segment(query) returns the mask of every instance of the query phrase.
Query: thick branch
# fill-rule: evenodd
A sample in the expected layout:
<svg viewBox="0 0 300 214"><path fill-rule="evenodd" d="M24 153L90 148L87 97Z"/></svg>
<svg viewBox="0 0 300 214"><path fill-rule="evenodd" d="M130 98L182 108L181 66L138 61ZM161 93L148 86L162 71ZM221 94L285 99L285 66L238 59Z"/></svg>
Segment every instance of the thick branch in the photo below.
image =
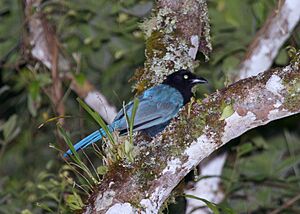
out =
<svg viewBox="0 0 300 214"><path fill-rule="evenodd" d="M146 58L144 72L139 82L145 87L161 82L165 76L182 68L193 70L196 64L194 60L198 51L203 53L207 59L211 49L207 8L205 0L157 0L157 11L152 17L144 22L142 26L144 30L146 38L146 51L145 49Z"/></svg>
<svg viewBox="0 0 300 214"><path fill-rule="evenodd" d="M270 14L263 27L257 33L254 40L249 47L244 59L241 64L236 79L242 79L248 77L257 75L257 74L266 70L272 65L273 61L284 42L288 39L294 28L299 21L300 17L300 0L281 0L283 1L278 1L279 3L278 7Z"/></svg>
<svg viewBox="0 0 300 214"><path fill-rule="evenodd" d="M277 7L273 10L261 29L256 35L254 39L251 43L236 73L234 82L240 79L255 75L269 69L283 44L290 35L299 19L300 15L299 6L289 7L296 2L288 0L286 1L279 1ZM187 194L194 195L208 200L215 203L219 203L223 200L224 196L221 189L218 188L219 184L221 180L220 176L222 172L222 168L225 162L227 155L224 151L221 155L215 156L211 156L204 162L202 161L199 167L200 168L201 176L215 176L217 177L206 179L202 179L184 192ZM190 198L187 198L187 213L199 214L202 213L209 213L206 208L196 209L205 204L198 200ZM290 24L288 26L284 26L286 30L282 33L276 33L276 31L280 30L279 26L285 22L287 19ZM291 11L286 13L288 7Z"/></svg>
<svg viewBox="0 0 300 214"><path fill-rule="evenodd" d="M103 117L103 119L109 123L111 122L117 113L116 108L108 102L106 98L98 91L95 88L87 79L81 84L79 84L73 74L67 71L71 70L71 63L61 53L59 47L59 43L55 33L51 26L44 17L45 16L40 10L41 0L24 0L25 9L25 13L28 20L29 35L30 45L32 46L31 55L49 69L51 70L53 84L51 96L52 101L56 106L56 110L59 115L64 115L64 109L62 103L63 92L62 89L62 77L71 81L71 89L80 97L85 100L86 103ZM62 71L64 72L59 74L58 71Z"/></svg>
<svg viewBox="0 0 300 214"><path fill-rule="evenodd" d="M172 123L166 131L151 142L147 142L140 136L136 137L139 153L135 158L135 162L128 167L128 163L116 163L110 170L89 201L90 203L86 208L85 213L131 213L136 212L157 213L161 206L172 190L185 175L204 158L231 139L238 136L247 130L279 118L299 112L299 109L289 105L291 98L290 88L296 88L289 85L291 78L299 82L299 70L288 67L285 72L292 73L291 77L287 76L280 69L273 77L271 70L258 77L244 80L210 96L203 104L194 103L191 107L191 116L186 109L182 111L180 117ZM157 2L158 9L155 15L144 23L146 38L146 56L145 69L140 81L141 86L145 87L160 82L165 75L181 68L194 69L194 61L198 48L205 54L210 50L209 36L203 36L208 35L209 29L207 25L207 10L205 1L190 0L186 1L177 0L173 1L162 0ZM223 111L229 110L235 112L226 119L221 116ZM278 86L278 91L274 90L273 83ZM262 103L259 99L265 98L266 102ZM293 95L293 101L300 103ZM186 31L184 26L189 26Z"/></svg>
<svg viewBox="0 0 300 214"><path fill-rule="evenodd" d="M295 114L300 112L300 70L298 64L280 69L270 70L257 76L239 81L222 90L211 95L201 103L197 102L187 106L165 131L151 142L143 142L138 138L140 152L131 166L120 163L116 164L106 176L92 197L85 213L131 213L136 212L157 213L163 203L182 178L202 160L224 144L239 136L248 130L268 123L275 120Z"/></svg>

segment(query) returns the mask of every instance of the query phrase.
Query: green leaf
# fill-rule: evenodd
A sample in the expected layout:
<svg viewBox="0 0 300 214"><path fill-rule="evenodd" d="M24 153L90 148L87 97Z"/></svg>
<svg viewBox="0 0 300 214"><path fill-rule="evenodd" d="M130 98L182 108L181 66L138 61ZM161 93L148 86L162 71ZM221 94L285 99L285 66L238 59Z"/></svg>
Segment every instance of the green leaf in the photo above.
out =
<svg viewBox="0 0 300 214"><path fill-rule="evenodd" d="M136 97L134 100L134 102L133 107L130 120L129 122L130 126L129 129L130 133L129 131L130 137L130 143L133 144L133 138L132 140L133 133L133 129L135 117L137 109L138 109L139 101Z"/></svg>
<svg viewBox="0 0 300 214"><path fill-rule="evenodd" d="M73 155L68 156L77 164L79 168L85 172L93 182L95 184L99 182L94 178L94 177L92 173L87 166L83 163L75 149L70 138L66 132L65 131L60 124L57 124L57 126L59 130L59 132L62 136L64 140L67 144L71 151L72 151Z"/></svg>
<svg viewBox="0 0 300 214"><path fill-rule="evenodd" d="M205 203L210 210L211 208L211 212L212 210L214 214L220 214L220 213L218 209L217 205L203 198L200 198L193 195L184 195L185 197L195 199L201 201Z"/></svg>
<svg viewBox="0 0 300 214"><path fill-rule="evenodd" d="M3 124L2 129L3 127L3 133L5 143L10 141L17 136L20 131L20 128L16 127L17 125L17 115L12 115L8 120L8 121Z"/></svg>
<svg viewBox="0 0 300 214"><path fill-rule="evenodd" d="M133 144L126 140L124 144L124 149L126 154L128 154L132 151L133 147Z"/></svg>
<svg viewBox="0 0 300 214"><path fill-rule="evenodd" d="M72 142L69 136L68 135L59 123L57 125L59 132L70 149L72 151L73 155L71 155L71 158L75 160L74 161L80 165L83 163L80 158L74 147Z"/></svg>
<svg viewBox="0 0 300 214"><path fill-rule="evenodd" d="M36 205L37 206L43 209L44 210L45 210L51 213L55 213L54 212L50 207L49 209L49 206L44 203L41 203L37 202Z"/></svg>
<svg viewBox="0 0 300 214"><path fill-rule="evenodd" d="M99 173L97 174L104 175L107 173L108 169L108 167L106 166L101 166L97 167L97 171Z"/></svg>
<svg viewBox="0 0 300 214"><path fill-rule="evenodd" d="M37 82L38 82L40 87L44 87L52 83L52 80L49 73L38 73L40 74L36 75Z"/></svg>
<svg viewBox="0 0 300 214"><path fill-rule="evenodd" d="M38 98L40 91L40 86L38 81L32 81L29 86L29 92L33 100L36 101Z"/></svg>
<svg viewBox="0 0 300 214"><path fill-rule="evenodd" d="M32 214L32 212L30 210L26 209L24 210L23 211L22 209L21 214Z"/></svg>
<svg viewBox="0 0 300 214"><path fill-rule="evenodd" d="M104 121L97 112L93 111L90 107L79 98L75 99L78 101L82 108L83 107L85 109L100 126L105 132L111 143L114 144L115 142L113 137L105 122Z"/></svg>
<svg viewBox="0 0 300 214"><path fill-rule="evenodd" d="M27 102L27 106L30 113L33 117L36 117L37 115L37 108L33 99L32 96L28 96Z"/></svg>
<svg viewBox="0 0 300 214"><path fill-rule="evenodd" d="M234 113L234 110L232 105L228 105L224 107L220 118L219 120L224 120L229 117Z"/></svg>
<svg viewBox="0 0 300 214"><path fill-rule="evenodd" d="M78 73L80 74L76 74L75 77L76 82L80 85L83 86L84 83L86 79L85 75L82 73Z"/></svg>
<svg viewBox="0 0 300 214"><path fill-rule="evenodd" d="M279 54L278 52L277 56L275 60L275 63L279 65L286 65L288 62L288 55L286 50L284 49L280 49Z"/></svg>
<svg viewBox="0 0 300 214"><path fill-rule="evenodd" d="M66 198L66 202L67 206L69 206L71 210L75 211L76 210L80 210L82 209L84 205L80 196L75 192L73 192L73 194L67 196Z"/></svg>
<svg viewBox="0 0 300 214"><path fill-rule="evenodd" d="M246 143L242 145L237 148L237 156L240 157L254 150L254 145L253 147L252 143Z"/></svg>
<svg viewBox="0 0 300 214"><path fill-rule="evenodd" d="M274 170L279 172L279 173L283 171L289 170L290 168L294 166L296 167L300 162L300 156L291 156L285 159L286 160L281 161L279 165L275 167L277 168Z"/></svg>
<svg viewBox="0 0 300 214"><path fill-rule="evenodd" d="M220 214L219 208L222 212L222 214L235 214L235 212L230 208L223 205L220 206L207 200L203 198L198 197L193 195L184 195L185 197L194 199L204 202L211 211L215 214Z"/></svg>
<svg viewBox="0 0 300 214"><path fill-rule="evenodd" d="M256 147L266 149L268 148L268 145L266 141L261 135L258 135L254 137L250 140L255 144Z"/></svg>

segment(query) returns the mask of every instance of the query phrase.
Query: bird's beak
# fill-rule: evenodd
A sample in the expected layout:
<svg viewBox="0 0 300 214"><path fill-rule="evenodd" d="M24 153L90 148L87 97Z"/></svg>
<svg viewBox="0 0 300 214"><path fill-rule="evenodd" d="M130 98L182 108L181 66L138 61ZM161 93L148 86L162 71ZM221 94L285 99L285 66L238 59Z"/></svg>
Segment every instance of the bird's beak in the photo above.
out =
<svg viewBox="0 0 300 214"><path fill-rule="evenodd" d="M205 79L201 77L196 77L198 78L192 79L192 84L202 84L207 83L209 82Z"/></svg>

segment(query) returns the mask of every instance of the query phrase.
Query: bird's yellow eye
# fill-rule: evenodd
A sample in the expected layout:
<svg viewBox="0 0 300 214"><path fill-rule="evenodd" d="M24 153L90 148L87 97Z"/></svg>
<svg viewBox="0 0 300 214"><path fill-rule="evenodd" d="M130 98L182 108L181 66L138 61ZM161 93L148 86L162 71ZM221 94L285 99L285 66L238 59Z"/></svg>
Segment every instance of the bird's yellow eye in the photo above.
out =
<svg viewBox="0 0 300 214"><path fill-rule="evenodd" d="M188 75L184 75L184 77L183 75L184 79L188 79L189 78Z"/></svg>

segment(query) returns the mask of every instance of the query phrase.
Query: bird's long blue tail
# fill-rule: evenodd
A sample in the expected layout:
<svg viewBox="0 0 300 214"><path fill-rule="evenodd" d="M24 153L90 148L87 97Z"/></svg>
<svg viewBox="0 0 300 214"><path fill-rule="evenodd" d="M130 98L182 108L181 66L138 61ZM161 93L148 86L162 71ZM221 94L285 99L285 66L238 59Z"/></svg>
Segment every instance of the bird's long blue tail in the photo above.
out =
<svg viewBox="0 0 300 214"><path fill-rule="evenodd" d="M104 130L102 129L100 129L92 133L74 145L75 152L81 149L83 149L92 144L102 139L102 138L107 136ZM66 157L73 154L71 150L69 149L68 151L64 153L64 157ZM113 131L111 127L109 125L108 127L109 131Z"/></svg>

